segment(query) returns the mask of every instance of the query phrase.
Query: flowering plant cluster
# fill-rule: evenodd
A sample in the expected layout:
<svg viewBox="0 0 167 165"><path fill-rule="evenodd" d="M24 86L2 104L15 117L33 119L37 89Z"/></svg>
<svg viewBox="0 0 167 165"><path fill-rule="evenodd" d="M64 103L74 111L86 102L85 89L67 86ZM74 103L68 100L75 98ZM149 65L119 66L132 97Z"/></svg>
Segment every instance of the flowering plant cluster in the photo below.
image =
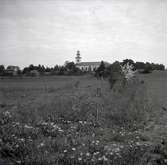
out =
<svg viewBox="0 0 167 165"><path fill-rule="evenodd" d="M57 120L42 120L34 124L30 123L21 123L15 119L14 115L7 111L5 111L1 114L0 123L0 153L2 157L6 157L10 160L16 164L30 164L34 163L39 164L42 162L46 164L53 164L56 162L61 165L70 164L109 164L126 163L125 158L129 160L129 154L136 153L136 151L141 151L138 153L142 153L148 146L147 144L140 143L140 136L138 132L127 132L123 128L119 130L112 131L112 137L117 136L117 139L110 141L104 141L105 130L102 126L98 126L94 123L89 121L74 121L66 120L62 118L58 118ZM124 141L117 141L115 140L122 139L118 137L123 137Z"/></svg>
<svg viewBox="0 0 167 165"><path fill-rule="evenodd" d="M131 78L135 76L134 66L132 64L126 63L125 65L121 66L122 72L124 75L126 79L126 80L130 80Z"/></svg>

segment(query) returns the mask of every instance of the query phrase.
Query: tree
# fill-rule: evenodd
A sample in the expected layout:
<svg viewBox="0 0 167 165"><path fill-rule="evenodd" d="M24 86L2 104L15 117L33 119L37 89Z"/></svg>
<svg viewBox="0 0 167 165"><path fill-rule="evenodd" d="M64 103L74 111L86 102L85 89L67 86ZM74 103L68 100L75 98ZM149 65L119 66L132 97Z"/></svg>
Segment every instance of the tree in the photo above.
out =
<svg viewBox="0 0 167 165"><path fill-rule="evenodd" d="M124 80L125 77L124 76L122 72L122 69L120 63L117 61L110 65L109 69L108 67L110 75L109 78L110 88L112 89L117 81L120 80Z"/></svg>
<svg viewBox="0 0 167 165"><path fill-rule="evenodd" d="M69 71L74 71L76 67L74 62L68 62L67 64L66 62L65 68Z"/></svg>
<svg viewBox="0 0 167 165"><path fill-rule="evenodd" d="M30 71L35 69L35 67L32 63L31 65L28 66L30 67L28 67Z"/></svg>
<svg viewBox="0 0 167 165"><path fill-rule="evenodd" d="M0 74L1 76L4 75L5 71L5 69L4 65L0 65Z"/></svg>
<svg viewBox="0 0 167 165"><path fill-rule="evenodd" d="M67 69L68 74L75 74L81 71L80 70L80 69L76 67L75 63L73 62L68 62L65 67L66 71Z"/></svg>
<svg viewBox="0 0 167 165"><path fill-rule="evenodd" d="M101 63L99 67L97 69L95 75L97 77L101 77L99 78L103 77L104 79L105 73L106 68L104 62L102 60Z"/></svg>
<svg viewBox="0 0 167 165"><path fill-rule="evenodd" d="M127 59L123 60L124 61L120 64L123 66L124 65L130 64L128 65L133 65L133 67L135 63L134 62L132 59Z"/></svg>

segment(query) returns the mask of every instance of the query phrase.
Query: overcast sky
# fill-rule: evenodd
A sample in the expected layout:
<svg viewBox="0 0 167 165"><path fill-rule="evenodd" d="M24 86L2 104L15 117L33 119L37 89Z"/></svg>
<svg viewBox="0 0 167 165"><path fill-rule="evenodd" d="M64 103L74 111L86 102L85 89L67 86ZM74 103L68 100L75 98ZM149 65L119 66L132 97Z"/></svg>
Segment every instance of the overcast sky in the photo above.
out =
<svg viewBox="0 0 167 165"><path fill-rule="evenodd" d="M18 65L22 67L31 64L44 64L50 66L57 64L63 64L66 60L71 61L75 60L76 51L80 50L82 58L82 61L103 61L113 62L117 60L121 61L126 58L130 58L136 61L146 61L167 64L167 0L0 0L0 63L6 66L9 64Z"/></svg>

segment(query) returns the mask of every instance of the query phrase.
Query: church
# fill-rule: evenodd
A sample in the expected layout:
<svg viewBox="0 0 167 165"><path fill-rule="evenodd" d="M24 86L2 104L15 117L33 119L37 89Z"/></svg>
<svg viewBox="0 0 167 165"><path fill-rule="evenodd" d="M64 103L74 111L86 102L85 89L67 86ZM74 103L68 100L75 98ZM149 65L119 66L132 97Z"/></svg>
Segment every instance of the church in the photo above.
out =
<svg viewBox="0 0 167 165"><path fill-rule="evenodd" d="M78 50L75 58L76 60L76 67L77 67L83 71L94 71L100 66L101 62L102 61L94 62L81 62L80 50L79 52ZM108 66L110 64L108 62L104 62L105 66Z"/></svg>

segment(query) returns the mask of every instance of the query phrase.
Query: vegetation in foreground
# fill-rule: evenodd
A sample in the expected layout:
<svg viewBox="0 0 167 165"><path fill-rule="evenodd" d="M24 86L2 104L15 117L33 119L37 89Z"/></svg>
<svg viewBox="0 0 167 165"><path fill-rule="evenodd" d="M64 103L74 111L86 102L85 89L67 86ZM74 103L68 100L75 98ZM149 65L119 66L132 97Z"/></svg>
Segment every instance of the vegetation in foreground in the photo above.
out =
<svg viewBox="0 0 167 165"><path fill-rule="evenodd" d="M43 94L40 90L20 89L10 89L8 88L1 90L8 101L12 98L12 106L7 102L1 104L0 127L0 150L1 158L7 160L13 164L61 164L59 165L68 164L104 164L125 165L123 164L134 165L156 164L161 164L165 165L166 161L166 141L164 140L156 145L152 143L149 137L145 136L143 133L148 123L152 120L153 108L149 102L146 91L145 84L134 78L122 88L121 82L117 81L111 91L106 81L100 80L100 85L95 83L91 86L83 87L82 82L77 81L58 89L49 88Z"/></svg>

